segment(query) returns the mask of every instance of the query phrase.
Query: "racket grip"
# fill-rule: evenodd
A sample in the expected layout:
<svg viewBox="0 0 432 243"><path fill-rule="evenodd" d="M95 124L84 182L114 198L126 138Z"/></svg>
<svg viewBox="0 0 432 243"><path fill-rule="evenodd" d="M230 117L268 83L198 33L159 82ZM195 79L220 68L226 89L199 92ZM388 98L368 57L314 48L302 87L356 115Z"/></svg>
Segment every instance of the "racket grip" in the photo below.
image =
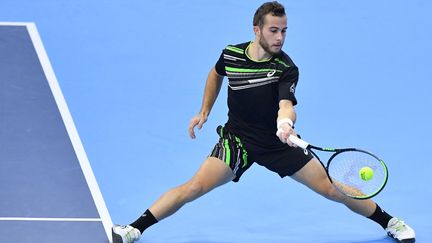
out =
<svg viewBox="0 0 432 243"><path fill-rule="evenodd" d="M292 135L290 135L289 138L290 141L299 147L305 149L307 149L309 145L309 143L301 139L296 136Z"/></svg>

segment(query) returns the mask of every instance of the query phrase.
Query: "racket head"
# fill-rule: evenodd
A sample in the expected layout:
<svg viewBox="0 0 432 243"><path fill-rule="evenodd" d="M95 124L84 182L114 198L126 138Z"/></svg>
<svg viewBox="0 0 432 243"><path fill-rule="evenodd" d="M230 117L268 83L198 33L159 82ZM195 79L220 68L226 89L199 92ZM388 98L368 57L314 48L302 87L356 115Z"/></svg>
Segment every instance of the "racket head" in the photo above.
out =
<svg viewBox="0 0 432 243"><path fill-rule="evenodd" d="M367 151L353 148L341 149L331 156L326 167L327 173L334 186L341 192L349 197L356 199L368 199L374 197L384 189L388 179L388 170L385 162L375 155ZM369 180L363 180L360 176L360 170L364 167L370 167L373 171L373 177Z"/></svg>

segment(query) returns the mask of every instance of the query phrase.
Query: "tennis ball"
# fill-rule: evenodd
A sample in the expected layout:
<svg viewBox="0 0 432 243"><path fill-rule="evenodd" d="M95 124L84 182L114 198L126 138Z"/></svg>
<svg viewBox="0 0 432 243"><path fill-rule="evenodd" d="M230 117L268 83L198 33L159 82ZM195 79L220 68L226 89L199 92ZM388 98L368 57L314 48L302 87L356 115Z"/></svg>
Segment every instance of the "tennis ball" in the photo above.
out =
<svg viewBox="0 0 432 243"><path fill-rule="evenodd" d="M362 167L359 172L359 175L362 180L367 181L371 180L373 178L374 174L373 170L370 167L366 166L364 167Z"/></svg>

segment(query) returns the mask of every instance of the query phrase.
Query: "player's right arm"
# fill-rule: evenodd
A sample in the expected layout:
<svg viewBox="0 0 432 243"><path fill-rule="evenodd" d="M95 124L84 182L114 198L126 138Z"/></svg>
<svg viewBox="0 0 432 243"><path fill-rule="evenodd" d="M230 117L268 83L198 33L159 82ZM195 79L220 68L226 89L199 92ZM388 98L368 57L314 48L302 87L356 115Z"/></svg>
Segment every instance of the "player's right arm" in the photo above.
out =
<svg viewBox="0 0 432 243"><path fill-rule="evenodd" d="M219 75L213 67L209 73L207 79L204 92L201 108L198 114L193 117L190 122L188 130L191 138L193 139L196 138L194 128L197 127L201 129L203 125L206 121L215 102L221 88L224 76Z"/></svg>

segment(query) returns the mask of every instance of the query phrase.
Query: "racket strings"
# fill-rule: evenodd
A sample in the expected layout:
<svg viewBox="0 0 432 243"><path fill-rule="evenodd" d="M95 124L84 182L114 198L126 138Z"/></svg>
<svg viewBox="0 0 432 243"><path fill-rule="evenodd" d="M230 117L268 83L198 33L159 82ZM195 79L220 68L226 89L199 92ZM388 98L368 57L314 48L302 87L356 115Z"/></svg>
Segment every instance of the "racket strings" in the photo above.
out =
<svg viewBox="0 0 432 243"><path fill-rule="evenodd" d="M361 199L362 198L369 198L376 194L384 187L387 180L387 169L382 161L375 157L367 153L360 151L347 151L336 154L328 165L328 171L329 175L337 189L348 196ZM369 180L365 180L361 178L360 173L361 168L368 166L374 171L372 178Z"/></svg>

